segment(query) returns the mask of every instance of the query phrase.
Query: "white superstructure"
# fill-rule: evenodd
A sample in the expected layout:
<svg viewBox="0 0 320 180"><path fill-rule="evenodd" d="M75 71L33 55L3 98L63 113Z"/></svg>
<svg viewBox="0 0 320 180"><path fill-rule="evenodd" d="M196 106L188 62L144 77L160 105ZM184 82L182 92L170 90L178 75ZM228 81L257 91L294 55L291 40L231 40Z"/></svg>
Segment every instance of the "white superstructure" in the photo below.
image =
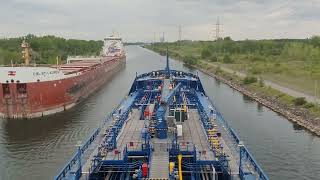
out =
<svg viewBox="0 0 320 180"><path fill-rule="evenodd" d="M118 57L125 56L125 52L122 40L122 38L114 36L110 36L104 39L104 44L101 51L100 56L68 56L67 60L67 64L77 61L78 61L87 60L85 61L92 60L98 60L102 57Z"/></svg>
<svg viewBox="0 0 320 180"><path fill-rule="evenodd" d="M106 38L105 37L104 46L102 51L102 55L105 56L121 56L125 54L123 45L122 40L120 37L111 36Z"/></svg>

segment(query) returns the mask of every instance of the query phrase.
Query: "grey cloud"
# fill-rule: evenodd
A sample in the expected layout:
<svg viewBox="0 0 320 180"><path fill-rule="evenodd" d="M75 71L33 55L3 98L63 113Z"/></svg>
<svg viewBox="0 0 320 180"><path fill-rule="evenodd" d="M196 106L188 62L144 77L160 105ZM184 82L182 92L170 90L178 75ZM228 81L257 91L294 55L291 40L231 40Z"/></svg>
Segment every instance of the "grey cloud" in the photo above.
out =
<svg viewBox="0 0 320 180"><path fill-rule="evenodd" d="M258 38L302 38L320 33L319 23L314 24L311 22L318 22L320 17L318 10L320 8L317 0L302 1L298 0L214 0L107 0L26 0L4 1L0 4L0 36L13 36L22 35L28 33L33 33L41 35L48 34L60 35L69 38L96 39L101 39L115 31L121 34L127 41L135 41L142 40L151 41L155 32L158 37L161 32L166 32L166 39L172 40L176 40L178 35L178 26L182 24L183 37L187 39L206 39L213 37L213 33L214 25L218 16L221 20L222 26L222 35L226 36L230 36L235 39ZM301 24L305 28L296 28ZM279 33L279 28L280 30L287 33Z"/></svg>

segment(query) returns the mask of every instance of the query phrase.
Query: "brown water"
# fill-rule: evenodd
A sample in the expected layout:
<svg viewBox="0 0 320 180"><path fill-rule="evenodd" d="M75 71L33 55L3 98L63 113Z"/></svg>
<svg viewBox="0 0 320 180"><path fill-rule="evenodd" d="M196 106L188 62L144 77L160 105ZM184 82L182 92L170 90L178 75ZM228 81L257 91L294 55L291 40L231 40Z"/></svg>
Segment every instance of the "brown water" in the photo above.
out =
<svg viewBox="0 0 320 180"><path fill-rule="evenodd" d="M126 68L118 73L113 79L96 93L69 111L51 116L32 120L10 120L0 119L0 179L52 179L68 160L75 151L77 141L84 141L87 137L119 102L128 91L135 76L136 72L144 72L165 68L165 58L137 46L128 46L127 51L128 56ZM176 69L198 73L206 90L226 119L237 132L269 177L276 180L291 179L310 179L320 179L320 138L309 133L266 108L249 99L238 92L202 73L188 69L179 62L171 60L171 66Z"/></svg>

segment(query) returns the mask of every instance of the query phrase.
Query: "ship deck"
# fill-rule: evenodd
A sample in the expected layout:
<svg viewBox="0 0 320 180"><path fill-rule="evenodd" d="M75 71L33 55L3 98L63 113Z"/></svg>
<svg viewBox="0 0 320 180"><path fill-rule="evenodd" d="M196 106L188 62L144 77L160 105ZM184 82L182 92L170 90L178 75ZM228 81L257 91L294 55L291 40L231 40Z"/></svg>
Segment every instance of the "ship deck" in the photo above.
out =
<svg viewBox="0 0 320 180"><path fill-rule="evenodd" d="M123 150L127 145L129 151L130 150L140 150L142 142L141 133L141 131L144 127L145 120L140 120L140 115L141 111L137 109L133 109L131 117L128 118L119 135L117 139L117 149L119 152L119 154L115 154L113 150L113 152L108 152L104 160L115 160L122 159L122 154L121 154ZM130 142L132 143L130 146Z"/></svg>
<svg viewBox="0 0 320 180"><path fill-rule="evenodd" d="M116 57L97 57L91 58L93 57L88 58L84 57L76 57L78 58L73 58L72 61L75 61L66 64L60 65L59 68L64 74L70 74L86 70L87 69L93 67L98 66L101 64L114 59ZM55 65L54 67L56 67Z"/></svg>
<svg viewBox="0 0 320 180"><path fill-rule="evenodd" d="M211 100L207 97L201 84L190 79L173 80L165 79L163 73L168 74L168 71L156 71L151 80L147 78L142 82L137 82L146 77L150 77L150 73L141 75L133 84L129 93L117 107L96 131L98 135L93 134L88 141L78 152L80 159L76 154L56 178L65 177L67 172L71 178L76 171L81 179L93 178L115 179L132 178L171 179L176 177L178 172L179 176L191 179L214 179L240 179L259 178L265 180L269 180L232 129L215 108ZM76 167L74 165L77 159L87 160L84 164ZM80 151L86 148L91 142L91 148L81 155ZM187 74L173 71L176 75L191 77ZM174 116L169 116L169 110L173 106ZM151 114L149 106L153 103L159 103L152 107ZM74 171L70 171L70 167L74 167ZM182 119L186 114L188 119ZM180 117L180 121L173 119ZM158 86L162 87L160 92Z"/></svg>
<svg viewBox="0 0 320 180"><path fill-rule="evenodd" d="M192 150L193 146L194 145L199 153L198 155L198 160L205 161L213 161L217 160L213 152L210 148L204 129L202 125L199 113L197 109L189 109L188 114L188 120L185 120L182 124L182 128L183 132L181 137L178 137L178 141L181 147L181 150ZM146 126L148 126L148 121L140 119L141 110L137 109L132 109L131 115L127 119L121 130L117 138L117 150L120 153L113 153L116 151L109 151L102 160L121 160L123 157L123 151L126 146L130 150L141 150L141 146L143 142L141 134L141 130ZM168 178L168 172L169 156L168 149L170 146L171 140L167 139L163 139L153 138L150 142L154 150L151 159L149 167L150 169L150 174L149 178ZM226 129L222 126L218 126L222 135L219 140L223 147L223 151L229 158L229 167L234 179L238 179L239 175L239 171L238 164L239 164L238 151L234 148L230 148L229 138ZM90 159L94 159L94 155L98 153L98 148L91 150L91 155L86 155L88 160L83 167L83 174L82 179L86 177L85 174L89 174L88 170L92 165ZM104 136L99 136L95 144L98 144L102 142ZM110 126L106 125L102 132L105 132Z"/></svg>
<svg viewBox="0 0 320 180"><path fill-rule="evenodd" d="M125 146L131 142L136 142L132 148L139 148L138 144L142 145L141 144L141 136L140 134L141 130L144 126L144 122L143 120L139 120L139 112L141 112L137 109L133 109L131 114L128 118L126 123L122 129L120 134L118 138L117 139L117 146L120 151L121 152ZM92 146L90 146L95 148L93 149L88 149L88 152L92 152L90 153L86 153L84 159L87 159L82 169L82 174L87 175L89 174L89 170L92 165L92 160L97 153L98 155L98 150L99 144L101 144L104 138L104 134L100 134L94 142ZM122 157L122 153L115 155L113 150L112 152L108 152L104 159L107 160L115 160ZM111 122L109 124L105 125L101 132L106 132L106 130L111 126L109 126ZM83 179L86 176L82 176Z"/></svg>
<svg viewBox="0 0 320 180"><path fill-rule="evenodd" d="M182 134L183 136L178 138L178 142L181 144L193 144L199 152L202 152L199 157L200 160L214 160L215 158L214 153L210 150L205 133L204 134L204 129L202 128L200 118L197 110L195 109L189 109L189 118L183 122L182 127L183 132Z"/></svg>
<svg viewBox="0 0 320 180"><path fill-rule="evenodd" d="M213 152L210 148L205 134L204 129L201 124L201 122L198 111L195 109L189 109L189 114L188 112L189 118L182 125L183 132L183 136L178 138L178 141L181 145L182 143L186 144L190 143L195 145L196 149L200 152L202 152L199 156L199 160L216 160L216 158ZM225 141L226 136L222 136L219 140L223 147L224 147L223 152L229 156L229 160L230 169L233 175L238 175L238 162L239 160L235 157L238 157L236 153L239 153L235 151L237 150L231 149L229 147L230 145Z"/></svg>

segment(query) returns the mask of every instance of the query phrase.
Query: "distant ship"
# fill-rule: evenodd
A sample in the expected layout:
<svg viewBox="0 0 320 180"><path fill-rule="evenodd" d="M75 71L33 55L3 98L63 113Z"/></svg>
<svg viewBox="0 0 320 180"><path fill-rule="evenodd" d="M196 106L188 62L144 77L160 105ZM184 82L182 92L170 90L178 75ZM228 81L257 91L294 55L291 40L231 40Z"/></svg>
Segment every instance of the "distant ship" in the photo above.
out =
<svg viewBox="0 0 320 180"><path fill-rule="evenodd" d="M95 91L110 79L109 78L125 66L126 58L126 54L120 37L111 36L104 39L104 44L100 56L90 57L77 56L75 57L68 57L66 64L42 66L30 65L32 51L29 44L24 40L21 45L25 64L22 66L11 65L13 66L0 67L0 117L9 118L31 118L44 116L67 110L74 106Z"/></svg>

